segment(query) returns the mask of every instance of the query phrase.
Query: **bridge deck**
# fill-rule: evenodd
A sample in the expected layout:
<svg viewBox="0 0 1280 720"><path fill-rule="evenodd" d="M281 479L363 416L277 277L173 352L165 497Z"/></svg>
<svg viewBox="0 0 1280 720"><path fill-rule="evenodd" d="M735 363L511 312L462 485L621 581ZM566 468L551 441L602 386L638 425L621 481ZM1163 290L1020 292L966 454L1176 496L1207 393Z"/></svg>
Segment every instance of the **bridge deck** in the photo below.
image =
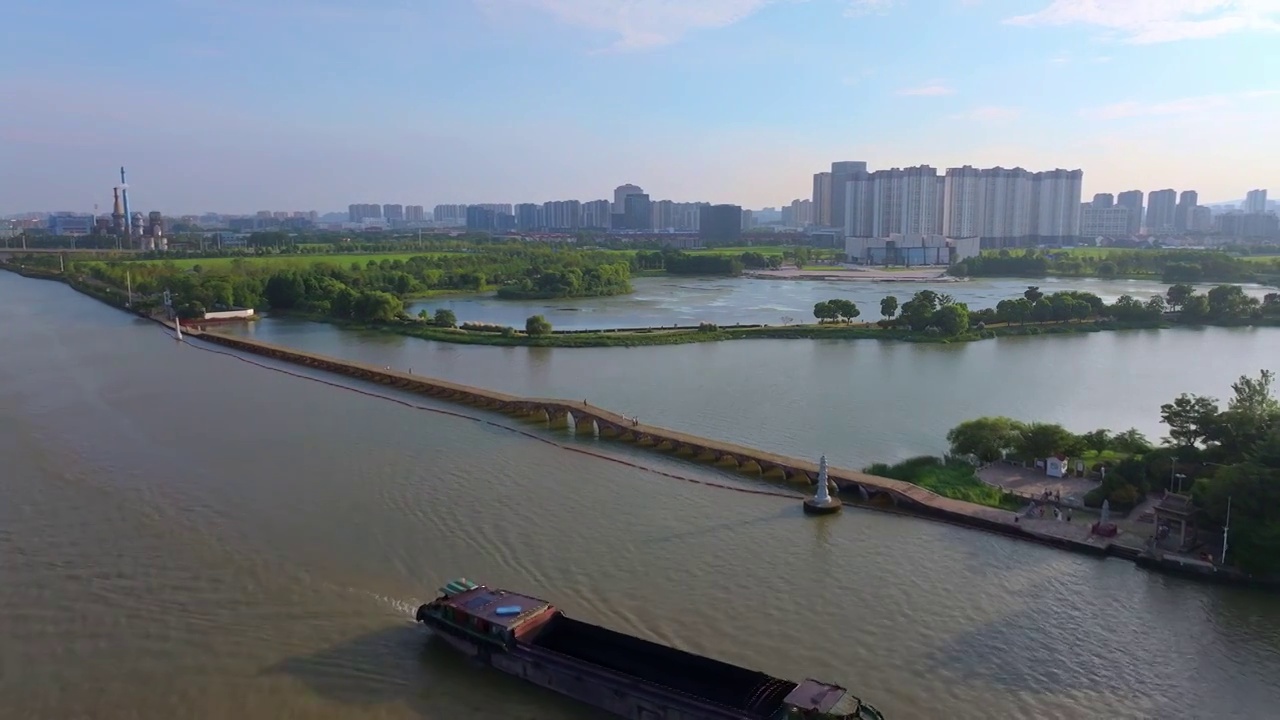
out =
<svg viewBox="0 0 1280 720"><path fill-rule="evenodd" d="M716 452L744 457L762 464L782 466L817 476L818 463L645 423L636 424L624 415L593 405L552 398L528 398L354 361L325 356L251 339L229 336L193 328L185 331L190 335L258 354L311 360L317 363L357 369L373 376L380 376L399 381L422 383L500 403L522 404L563 411L579 416L590 416L652 438L705 448ZM989 523L1014 526L1015 513L944 497L911 483L845 468L828 466L828 476L839 485L842 481L889 493L946 514L963 516Z"/></svg>

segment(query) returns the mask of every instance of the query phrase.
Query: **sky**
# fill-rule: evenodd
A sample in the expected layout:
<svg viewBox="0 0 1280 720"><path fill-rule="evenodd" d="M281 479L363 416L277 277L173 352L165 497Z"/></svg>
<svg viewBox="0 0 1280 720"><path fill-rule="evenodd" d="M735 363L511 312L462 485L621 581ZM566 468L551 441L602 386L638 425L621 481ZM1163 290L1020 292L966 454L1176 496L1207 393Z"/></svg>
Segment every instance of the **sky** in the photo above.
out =
<svg viewBox="0 0 1280 720"><path fill-rule="evenodd" d="M120 165L128 167L132 208L175 214L269 210L341 210L356 202L436 204L607 198L620 183L638 183L656 200L731 202L757 209L811 196L813 175L839 160L865 160L872 169L918 165L1084 169L1084 193L1195 188L1203 203L1240 199L1248 189L1280 184L1280 0L123 0L43 0L7 6L0 34L0 212L109 209Z"/></svg>

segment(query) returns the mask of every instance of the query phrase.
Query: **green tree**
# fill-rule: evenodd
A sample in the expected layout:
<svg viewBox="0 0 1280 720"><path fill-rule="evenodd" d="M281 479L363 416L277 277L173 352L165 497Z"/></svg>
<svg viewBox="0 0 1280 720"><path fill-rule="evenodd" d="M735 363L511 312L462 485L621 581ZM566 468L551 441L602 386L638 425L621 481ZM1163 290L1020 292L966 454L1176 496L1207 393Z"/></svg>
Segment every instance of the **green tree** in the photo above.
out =
<svg viewBox="0 0 1280 720"><path fill-rule="evenodd" d="M1017 447L1024 425L1017 421L1007 417L982 417L963 422L950 430L946 436L953 455L972 455L984 462L993 462L1002 458Z"/></svg>
<svg viewBox="0 0 1280 720"><path fill-rule="evenodd" d="M550 322L546 320L544 316L540 315L533 315L526 319L525 330L527 335L532 336L543 336L552 333L552 326Z"/></svg>
<svg viewBox="0 0 1280 720"><path fill-rule="evenodd" d="M1121 453L1141 455L1150 451L1153 447L1147 438L1135 428L1131 428L1115 435L1111 440L1111 449Z"/></svg>
<svg viewBox="0 0 1280 720"><path fill-rule="evenodd" d="M932 324L937 327L945 336L952 337L964 333L969 327L969 312L965 304L949 304L943 306L934 313L932 320Z"/></svg>
<svg viewBox="0 0 1280 720"><path fill-rule="evenodd" d="M837 320L850 321L860 315L860 311L854 302L846 299L833 299L828 301L828 305L835 314Z"/></svg>
<svg viewBox="0 0 1280 720"><path fill-rule="evenodd" d="M1169 307L1176 311L1181 309L1190 298L1195 295L1195 290L1193 286L1189 284L1180 283L1172 286L1166 291L1166 300Z"/></svg>
<svg viewBox="0 0 1280 720"><path fill-rule="evenodd" d="M354 319L370 322L389 322L395 320L403 311L403 302L396 296L386 292L378 291L362 291L356 295L352 308Z"/></svg>
<svg viewBox="0 0 1280 720"><path fill-rule="evenodd" d="M815 303L813 311L814 317L818 320L820 324L829 320L834 320L837 315L836 309L832 307L830 301L820 301Z"/></svg>
<svg viewBox="0 0 1280 720"><path fill-rule="evenodd" d="M1024 291L1023 296L1026 300L1034 305L1037 302L1044 297L1044 293L1040 291L1039 286L1028 286L1026 290Z"/></svg>
<svg viewBox="0 0 1280 720"><path fill-rule="evenodd" d="M1090 451L1097 453L1101 453L1105 452L1111 448L1113 439L1110 433L1107 429L1099 429L1080 435L1080 439L1084 446Z"/></svg>
<svg viewBox="0 0 1280 720"><path fill-rule="evenodd" d="M1181 318L1194 321L1203 319L1208 317L1210 313L1210 308L1207 296L1203 295L1193 295L1185 300L1182 305L1180 311Z"/></svg>
<svg viewBox="0 0 1280 720"><path fill-rule="evenodd" d="M1098 276L1102 278L1113 278L1117 275L1118 269L1116 263L1109 261L1104 261L1099 263L1096 270Z"/></svg>
<svg viewBox="0 0 1280 720"><path fill-rule="evenodd" d="M897 297L891 295L882 299L880 303L880 311L882 316L887 320L891 320L897 312L899 305Z"/></svg>
<svg viewBox="0 0 1280 720"><path fill-rule="evenodd" d="M1023 427L1017 445L1018 453L1027 459L1043 459L1059 453L1073 456L1083 448L1080 438L1059 424L1033 423Z"/></svg>
<svg viewBox="0 0 1280 720"><path fill-rule="evenodd" d="M1184 393L1170 403L1161 406L1161 422L1169 426L1169 438L1175 445L1183 447L1193 447L1203 442L1214 433L1218 422L1219 410L1216 399Z"/></svg>
<svg viewBox="0 0 1280 720"><path fill-rule="evenodd" d="M1231 507L1228 557L1226 561L1250 572L1267 574L1280 572L1280 470L1275 463L1266 464L1265 455L1277 461L1280 457L1280 434L1273 434L1254 456L1241 463L1220 468L1208 484L1202 500L1205 511L1212 522L1225 525L1228 503Z"/></svg>
<svg viewBox="0 0 1280 720"><path fill-rule="evenodd" d="M452 328L457 326L457 318L455 313L451 309L445 308L440 308L435 311L433 321L436 326Z"/></svg>

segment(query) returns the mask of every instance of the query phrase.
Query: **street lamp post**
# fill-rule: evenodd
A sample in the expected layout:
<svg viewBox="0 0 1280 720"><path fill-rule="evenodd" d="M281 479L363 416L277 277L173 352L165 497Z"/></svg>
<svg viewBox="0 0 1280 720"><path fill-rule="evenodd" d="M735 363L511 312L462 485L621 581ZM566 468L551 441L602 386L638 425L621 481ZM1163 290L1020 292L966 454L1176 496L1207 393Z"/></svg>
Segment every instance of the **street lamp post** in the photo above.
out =
<svg viewBox="0 0 1280 720"><path fill-rule="evenodd" d="M1222 550L1219 565L1225 565L1228 546L1228 540L1230 517L1232 497L1229 495L1223 531Z"/></svg>

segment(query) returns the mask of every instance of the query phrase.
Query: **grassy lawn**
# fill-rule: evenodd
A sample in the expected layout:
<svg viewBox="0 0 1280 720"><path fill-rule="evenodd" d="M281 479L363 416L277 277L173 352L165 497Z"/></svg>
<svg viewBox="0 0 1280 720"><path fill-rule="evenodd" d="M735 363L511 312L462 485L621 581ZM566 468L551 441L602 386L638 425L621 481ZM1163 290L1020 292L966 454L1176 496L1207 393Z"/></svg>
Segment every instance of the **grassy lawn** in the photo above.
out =
<svg viewBox="0 0 1280 720"><path fill-rule="evenodd" d="M760 245L758 246L736 246L696 249L685 251L690 254L697 255L740 255L745 252L755 252L765 256L781 256L785 250L792 249L783 246L769 245Z"/></svg>
<svg viewBox="0 0 1280 720"><path fill-rule="evenodd" d="M864 469L866 473L900 480L920 486L941 496L991 507L1013 510L1019 509L1022 505L1021 500L981 481L972 466L961 462L946 464L939 458L924 456L910 459L894 465L876 464Z"/></svg>
<svg viewBox="0 0 1280 720"><path fill-rule="evenodd" d="M1237 259L1252 263L1280 263L1280 255L1249 255L1245 256L1236 256Z"/></svg>

